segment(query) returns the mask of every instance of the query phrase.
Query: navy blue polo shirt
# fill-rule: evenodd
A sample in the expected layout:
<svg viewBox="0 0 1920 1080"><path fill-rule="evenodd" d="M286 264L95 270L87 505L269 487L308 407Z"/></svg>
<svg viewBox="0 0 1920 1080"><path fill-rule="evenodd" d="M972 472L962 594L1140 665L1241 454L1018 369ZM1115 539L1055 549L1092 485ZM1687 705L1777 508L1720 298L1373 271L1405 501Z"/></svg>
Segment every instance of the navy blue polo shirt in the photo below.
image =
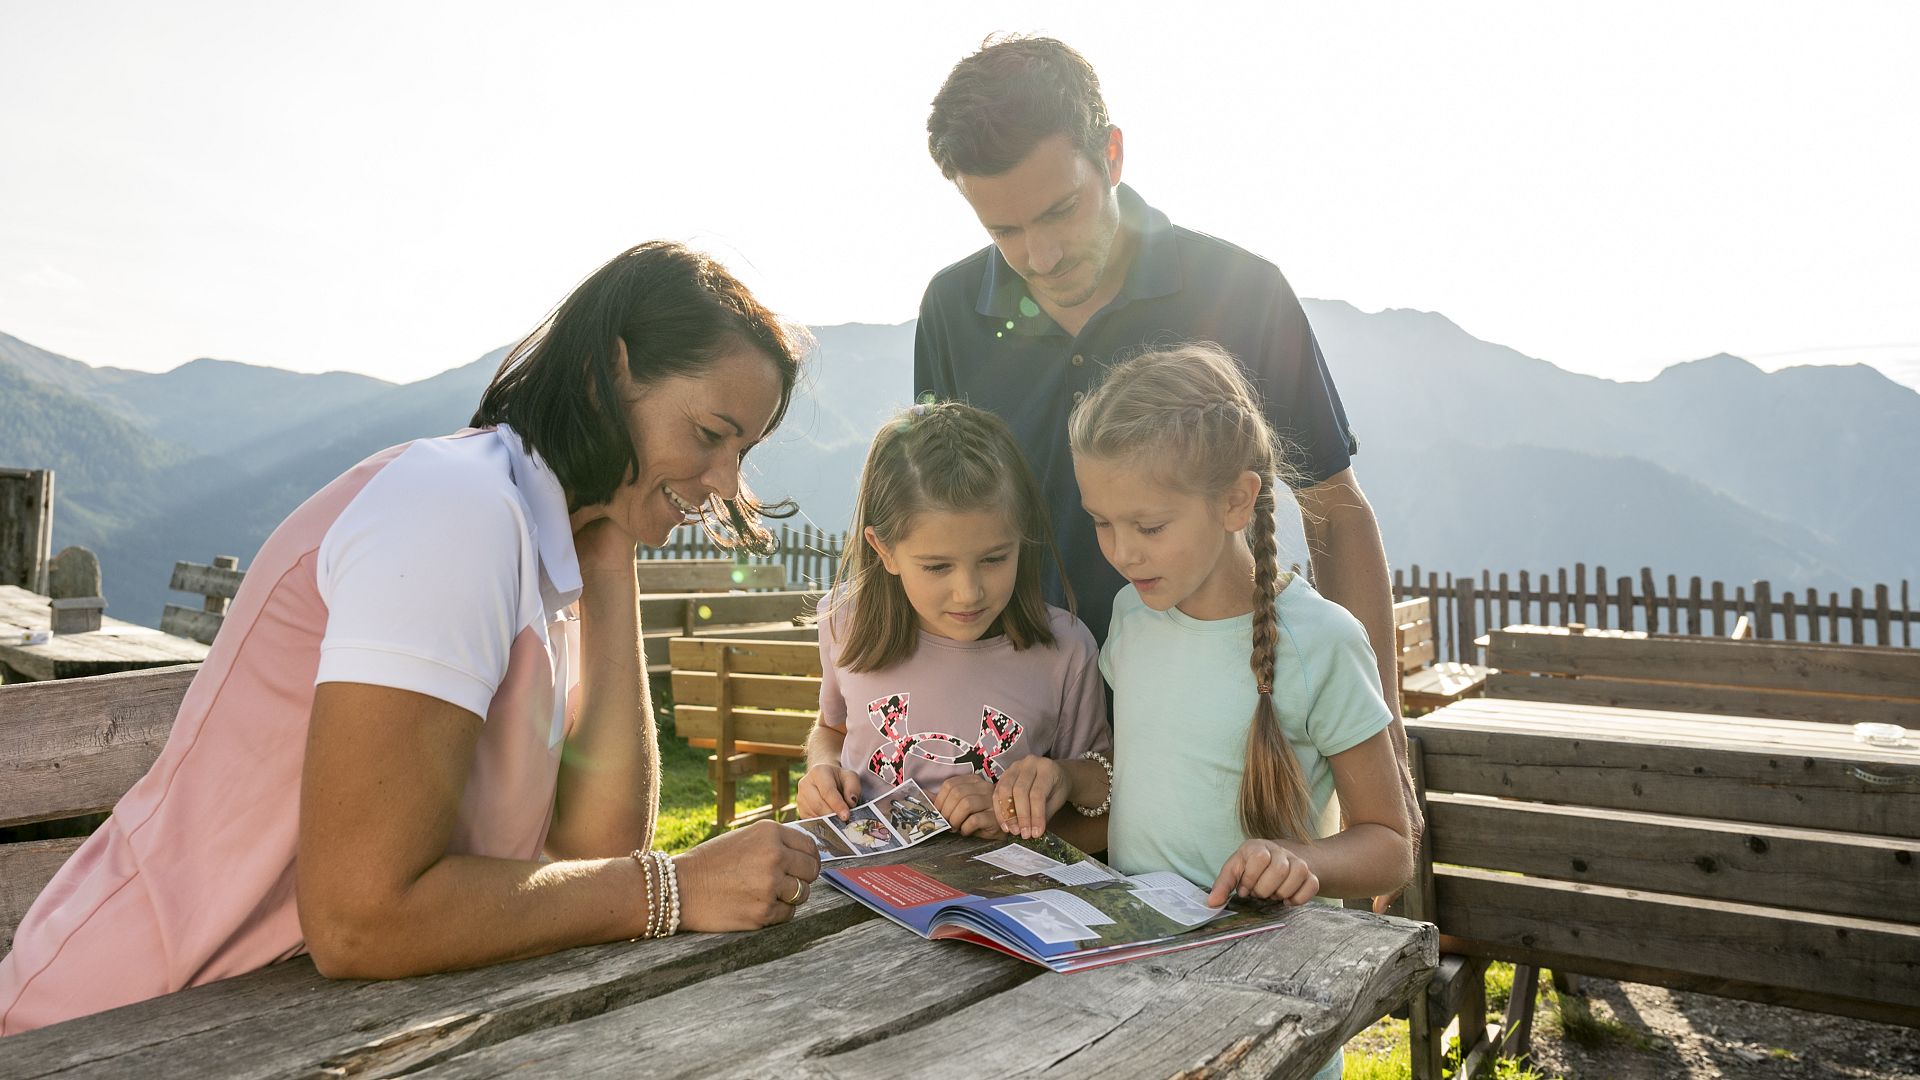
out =
<svg viewBox="0 0 1920 1080"><path fill-rule="evenodd" d="M1319 483L1347 468L1357 447L1318 344L1295 294L1274 265L1225 241L1173 225L1123 183L1118 192L1124 225L1137 237L1137 251L1119 295L1071 336L1043 311L993 245L938 273L925 292L915 335L915 394L961 400L996 413L1008 423L1040 482L1081 617L1104 643L1114 594L1126 582L1102 556L1073 473L1066 426L1070 410L1098 381L1105 367L1150 348L1192 341L1213 341L1238 358L1263 397L1269 420L1290 446L1290 462L1309 483ZM1059 605L1064 596L1054 567L1044 572L1049 601Z"/></svg>

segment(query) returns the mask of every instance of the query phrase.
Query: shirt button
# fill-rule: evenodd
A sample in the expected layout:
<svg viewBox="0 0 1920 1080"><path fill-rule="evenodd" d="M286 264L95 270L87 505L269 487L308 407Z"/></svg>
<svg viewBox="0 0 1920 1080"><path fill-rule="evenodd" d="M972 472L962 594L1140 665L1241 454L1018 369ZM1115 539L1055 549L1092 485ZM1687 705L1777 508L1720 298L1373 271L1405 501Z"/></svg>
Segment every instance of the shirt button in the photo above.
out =
<svg viewBox="0 0 1920 1080"><path fill-rule="evenodd" d="M1075 391L1072 395L1072 401L1077 404L1083 401L1085 394L1083 391Z"/></svg>
<svg viewBox="0 0 1920 1080"><path fill-rule="evenodd" d="M1075 366L1082 366L1085 361L1084 355L1078 354L1074 354L1071 359L1071 363Z"/></svg>

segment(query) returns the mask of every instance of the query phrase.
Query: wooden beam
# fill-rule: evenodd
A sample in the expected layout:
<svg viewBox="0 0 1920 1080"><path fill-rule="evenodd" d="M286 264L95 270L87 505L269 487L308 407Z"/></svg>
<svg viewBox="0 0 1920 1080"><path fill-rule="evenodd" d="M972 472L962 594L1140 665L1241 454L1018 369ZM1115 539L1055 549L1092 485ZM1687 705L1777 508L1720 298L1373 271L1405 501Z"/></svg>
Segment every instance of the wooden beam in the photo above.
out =
<svg viewBox="0 0 1920 1080"><path fill-rule="evenodd" d="M731 647L730 670L740 674L809 676L818 680L822 672L817 644L810 643L791 643L736 637L690 638L672 638L669 656L675 670L710 672L714 671L721 648Z"/></svg>
<svg viewBox="0 0 1920 1080"><path fill-rule="evenodd" d="M1920 708L1920 701L1753 689L1716 685L1652 682L1590 676L1563 678L1531 676L1502 669L1487 678L1486 696L1513 700L1556 702L1649 710L1668 710L1743 717L1767 717L1823 723L1851 724L1864 721L1899 723Z"/></svg>
<svg viewBox="0 0 1920 1080"><path fill-rule="evenodd" d="M195 593L208 597L230 599L236 596L246 573L240 569L198 564L182 561L174 564L168 588L174 591Z"/></svg>
<svg viewBox="0 0 1920 1080"><path fill-rule="evenodd" d="M19 922L38 895L66 860L83 842L83 837L0 844L0 957L11 949L14 932Z"/></svg>
<svg viewBox="0 0 1920 1080"><path fill-rule="evenodd" d="M1811 648L1787 642L1741 642L1680 638L1635 638L1539 634L1496 630L1490 637L1490 665L1508 672L1535 672L1725 686L1920 702L1920 651L1873 647Z"/></svg>
<svg viewBox="0 0 1920 1080"><path fill-rule="evenodd" d="M818 677L771 675L732 674L729 678L734 707L817 711L820 703L821 681ZM675 668L671 676L676 708L688 705L717 705L719 701L718 677L713 672L685 671Z"/></svg>
<svg viewBox="0 0 1920 1080"><path fill-rule="evenodd" d="M51 682L0 686L0 826L78 816L110 809L157 758L198 665L179 666Z"/></svg>

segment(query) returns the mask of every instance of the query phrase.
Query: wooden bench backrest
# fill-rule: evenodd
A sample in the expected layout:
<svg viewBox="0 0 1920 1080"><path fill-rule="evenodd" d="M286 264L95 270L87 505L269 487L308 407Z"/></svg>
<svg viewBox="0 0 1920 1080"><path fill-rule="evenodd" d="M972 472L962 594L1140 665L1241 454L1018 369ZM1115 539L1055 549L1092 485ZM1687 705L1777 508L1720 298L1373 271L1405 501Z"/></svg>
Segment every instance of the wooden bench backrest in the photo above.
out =
<svg viewBox="0 0 1920 1080"><path fill-rule="evenodd" d="M720 670L723 651L735 739L741 751L763 753L789 753L804 746L807 735L816 722L820 698L821 670L818 646L812 643L715 638L673 638L670 649L676 735L697 745L712 745L719 737Z"/></svg>
<svg viewBox="0 0 1920 1080"><path fill-rule="evenodd" d="M784 590L786 586L786 569L782 564L738 563L731 559L636 559L636 574L640 591L646 593L723 592L737 590Z"/></svg>
<svg viewBox="0 0 1920 1080"><path fill-rule="evenodd" d="M1393 606L1397 641L1399 670L1403 674L1419 670L1431 664L1436 659L1430 604L1426 597L1397 601Z"/></svg>
<svg viewBox="0 0 1920 1080"><path fill-rule="evenodd" d="M644 656L650 672L665 672L671 664L668 642L679 636L730 636L735 638L817 640L816 630L806 620L812 616L822 594L816 591L789 590L738 594L690 593L643 595L640 601Z"/></svg>
<svg viewBox="0 0 1920 1080"><path fill-rule="evenodd" d="M164 608L159 628L164 632L210 645L222 624L228 603L236 595L243 581L245 572L239 569L237 557L218 556L212 566L176 561L168 587L174 591L199 594L205 598L200 609L169 603Z"/></svg>
<svg viewBox="0 0 1920 1080"><path fill-rule="evenodd" d="M1920 650L1822 644L1666 636L1633 638L1500 630L1490 634L1488 697L1844 723L1877 722L1913 724L1920 715Z"/></svg>
<svg viewBox="0 0 1920 1080"><path fill-rule="evenodd" d="M1737 750L1713 734L1729 720L1664 716L1607 723L1544 712L1526 722L1477 720L1470 702L1408 723L1429 814L1424 859L1432 862L1432 893L1416 913L1437 923L1444 951L1895 1022L1920 1024L1920 830L1920 767L1911 754L1859 746L1838 732L1819 750L1768 746L1769 729L1759 728Z"/></svg>
<svg viewBox="0 0 1920 1080"><path fill-rule="evenodd" d="M164 744L198 664L72 679L0 686L0 827L77 817L109 810L152 765ZM14 928L40 890L82 841L79 837L0 844L0 954L10 948Z"/></svg>

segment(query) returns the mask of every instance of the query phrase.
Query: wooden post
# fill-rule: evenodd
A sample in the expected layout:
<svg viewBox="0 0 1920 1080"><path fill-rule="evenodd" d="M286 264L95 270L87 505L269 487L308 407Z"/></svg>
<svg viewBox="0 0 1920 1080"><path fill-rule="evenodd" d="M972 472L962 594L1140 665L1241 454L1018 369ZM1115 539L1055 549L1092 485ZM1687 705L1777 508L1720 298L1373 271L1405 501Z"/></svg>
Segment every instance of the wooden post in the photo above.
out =
<svg viewBox="0 0 1920 1080"><path fill-rule="evenodd" d="M1877 584L1875 588L1875 608L1874 615L1876 630L1875 644L1884 647L1891 645L1890 626L1890 607L1889 589L1886 584Z"/></svg>
<svg viewBox="0 0 1920 1080"><path fill-rule="evenodd" d="M1588 619L1586 612L1586 565L1582 562L1576 562L1574 572L1575 609L1571 615L1563 618L1563 624L1569 625L1574 622L1587 623Z"/></svg>
<svg viewBox="0 0 1920 1080"><path fill-rule="evenodd" d="M717 738L715 753L710 759L710 771L716 794L716 825L723 830L731 824L737 809L736 784L731 766L735 750L735 730L731 704L730 663L733 646L719 648L715 661Z"/></svg>
<svg viewBox="0 0 1920 1080"><path fill-rule="evenodd" d="M1857 645L1864 644L1863 608L1864 604L1863 592L1860 588L1856 587L1851 590L1851 605L1849 614L1851 625L1852 643Z"/></svg>
<svg viewBox="0 0 1920 1080"><path fill-rule="evenodd" d="M1509 606L1510 595L1508 574L1503 571L1499 576L1498 581L1499 593L1497 625L1489 624L1489 630L1501 629L1511 624Z"/></svg>
<svg viewBox="0 0 1920 1080"><path fill-rule="evenodd" d="M1912 623L1913 613L1909 598L1909 582L1903 578L1901 585L1901 599L1903 642L1903 647L1912 647Z"/></svg>
<svg viewBox="0 0 1920 1080"><path fill-rule="evenodd" d="M1603 629L1609 628L1608 601L1606 568L1602 565L1597 565L1595 570L1594 585L1594 618L1591 623Z"/></svg>
<svg viewBox="0 0 1920 1080"><path fill-rule="evenodd" d="M1529 612L1530 573L1524 569L1519 572L1519 605L1518 609L1519 623L1524 624L1532 623Z"/></svg>
<svg viewBox="0 0 1920 1080"><path fill-rule="evenodd" d="M1836 644L1840 643L1841 639L1840 626L1841 619L1839 597L1838 592L1830 592L1827 609L1829 630L1829 641Z"/></svg>
<svg viewBox="0 0 1920 1080"><path fill-rule="evenodd" d="M1774 637L1773 620L1773 610L1770 581L1756 581L1753 586L1756 637L1762 640L1769 640Z"/></svg>
<svg viewBox="0 0 1920 1080"><path fill-rule="evenodd" d="M1619 617L1620 629L1628 632L1633 629L1633 611L1635 604L1632 594L1633 582L1630 577L1623 576L1618 579L1615 598ZM1652 633L1650 624L1648 633Z"/></svg>
<svg viewBox="0 0 1920 1080"><path fill-rule="evenodd" d="M1797 624L1797 614L1794 594L1790 590L1783 592L1779 606L1784 624L1784 639L1788 641L1798 641Z"/></svg>
<svg viewBox="0 0 1920 1080"><path fill-rule="evenodd" d="M228 598L210 595L204 597L203 610L210 613L225 615L229 602ZM238 570L238 557L221 555L213 557L212 566L217 569L230 570Z"/></svg>
<svg viewBox="0 0 1920 1080"><path fill-rule="evenodd" d="M1643 588L1646 617L1645 629L1650 635L1658 631L1658 603L1656 583L1651 568L1643 567L1641 573L1641 583ZM1671 597L1673 589L1673 579L1669 576L1669 596ZM1669 632L1673 631L1671 616L1669 622Z"/></svg>
<svg viewBox="0 0 1920 1080"><path fill-rule="evenodd" d="M1702 632L1702 579L1696 575L1691 577L1688 602L1688 634L1699 636Z"/></svg>
<svg viewBox="0 0 1920 1080"><path fill-rule="evenodd" d="M1810 586L1806 591L1806 615L1808 626L1808 640L1813 643L1820 643L1822 639L1820 625L1817 590Z"/></svg>
<svg viewBox="0 0 1920 1080"><path fill-rule="evenodd" d="M0 584L18 586L43 596L49 592L47 578L51 552L51 530L54 499L54 470L0 469Z"/></svg>
<svg viewBox="0 0 1920 1080"><path fill-rule="evenodd" d="M1712 624L1712 637L1724 637L1727 631L1724 583L1715 580L1711 586Z"/></svg>
<svg viewBox="0 0 1920 1080"><path fill-rule="evenodd" d="M1450 658L1456 662L1470 662L1472 658L1472 643L1477 638L1475 597L1476 587L1471 575L1467 574L1456 578L1456 619Z"/></svg>

